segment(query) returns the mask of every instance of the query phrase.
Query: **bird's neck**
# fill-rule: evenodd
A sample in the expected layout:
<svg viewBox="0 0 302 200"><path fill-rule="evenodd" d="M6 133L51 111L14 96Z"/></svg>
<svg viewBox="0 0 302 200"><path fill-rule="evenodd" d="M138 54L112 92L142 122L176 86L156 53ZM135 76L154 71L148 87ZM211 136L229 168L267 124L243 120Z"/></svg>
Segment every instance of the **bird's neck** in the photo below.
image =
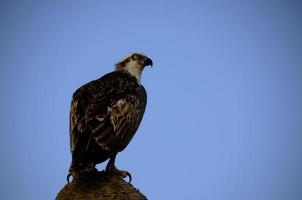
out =
<svg viewBox="0 0 302 200"><path fill-rule="evenodd" d="M137 68L132 68L125 70L126 72L133 76L137 79L138 83L140 83L141 79L142 70Z"/></svg>
<svg viewBox="0 0 302 200"><path fill-rule="evenodd" d="M135 77L139 84L141 82L142 68L139 66L135 65L131 66L132 65L127 65L125 66L121 67L123 68L116 67L115 71L120 71L130 74L130 75Z"/></svg>

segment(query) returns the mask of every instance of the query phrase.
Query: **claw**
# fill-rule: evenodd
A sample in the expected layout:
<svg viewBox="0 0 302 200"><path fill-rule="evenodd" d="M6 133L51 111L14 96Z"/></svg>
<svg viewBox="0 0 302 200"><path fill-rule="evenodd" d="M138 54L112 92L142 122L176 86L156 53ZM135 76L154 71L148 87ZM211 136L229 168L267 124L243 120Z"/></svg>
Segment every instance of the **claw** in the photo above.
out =
<svg viewBox="0 0 302 200"><path fill-rule="evenodd" d="M121 177L121 178L125 178L129 177L129 179L128 183L131 183L132 179L132 178L131 174L127 171L123 170L119 170L115 168L114 173L115 173Z"/></svg>
<svg viewBox="0 0 302 200"><path fill-rule="evenodd" d="M70 183L70 180L69 180L72 175L70 172L67 176L67 182Z"/></svg>
<svg viewBox="0 0 302 200"><path fill-rule="evenodd" d="M129 178L129 182L127 183L131 183L132 179L132 177L130 173L128 171L122 170L117 169L114 164L116 156L116 154L115 154L111 157L110 158L110 159L106 167L105 171L110 172L112 172L118 175L123 178L126 178L128 176Z"/></svg>
<svg viewBox="0 0 302 200"><path fill-rule="evenodd" d="M125 176L124 174L123 178L126 178L128 175L129 179L128 183L131 183L132 179L132 177L130 173L126 171L125 172Z"/></svg>

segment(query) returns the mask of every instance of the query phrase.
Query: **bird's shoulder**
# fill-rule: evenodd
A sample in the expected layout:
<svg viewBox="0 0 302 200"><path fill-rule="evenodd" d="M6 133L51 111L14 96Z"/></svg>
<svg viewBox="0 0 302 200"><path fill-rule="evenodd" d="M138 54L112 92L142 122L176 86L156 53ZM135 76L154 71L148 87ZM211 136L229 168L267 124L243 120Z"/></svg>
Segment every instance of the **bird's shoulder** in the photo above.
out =
<svg viewBox="0 0 302 200"><path fill-rule="evenodd" d="M143 96L147 96L145 88L137 82L136 78L127 73L122 72L118 71L115 71L110 73L106 74L100 78L89 82L85 84L79 88L73 93L72 100L73 102L76 101L88 99L95 99L110 98L110 97L114 98L126 93L130 94L131 93L136 93Z"/></svg>
<svg viewBox="0 0 302 200"><path fill-rule="evenodd" d="M78 109L83 110L78 107L82 107L83 109L90 104L97 104L103 107L103 106L108 105L126 96L130 96L133 98L139 98L143 101L146 101L147 97L147 94L145 89L142 85L137 82L136 78L126 73L118 71L113 72L109 73L96 80L91 81L82 86L73 93L72 100L72 107L76 106Z"/></svg>

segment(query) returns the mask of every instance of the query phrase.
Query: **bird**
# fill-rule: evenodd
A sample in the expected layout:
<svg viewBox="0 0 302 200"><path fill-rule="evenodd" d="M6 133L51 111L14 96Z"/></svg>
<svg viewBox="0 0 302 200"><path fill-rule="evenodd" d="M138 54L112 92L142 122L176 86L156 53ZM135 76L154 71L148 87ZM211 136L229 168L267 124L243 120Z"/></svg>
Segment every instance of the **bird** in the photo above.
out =
<svg viewBox="0 0 302 200"><path fill-rule="evenodd" d="M125 170L119 170L115 165L115 161L117 154L125 149L135 134L142 120L146 108L147 100L147 94L145 89L141 82L142 73L146 66L153 66L153 61L143 53L130 53L115 65L115 70L107 74L96 80L90 81L79 88L73 93L72 98L70 112L70 122L69 126L70 132L70 150L72 155L72 159L67 178L68 183L70 176L77 178L92 175L97 172L96 165L109 159L104 171L115 174L123 178L129 177L129 182L131 182L131 174Z"/></svg>

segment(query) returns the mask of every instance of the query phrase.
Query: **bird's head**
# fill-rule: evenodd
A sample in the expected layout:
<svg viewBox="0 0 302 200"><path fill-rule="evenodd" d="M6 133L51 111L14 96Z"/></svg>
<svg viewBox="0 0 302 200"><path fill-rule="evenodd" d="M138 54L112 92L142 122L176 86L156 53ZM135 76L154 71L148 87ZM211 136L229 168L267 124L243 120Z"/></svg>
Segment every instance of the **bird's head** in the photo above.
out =
<svg viewBox="0 0 302 200"><path fill-rule="evenodd" d="M149 66L150 64L151 68L153 64L152 60L145 55L141 53L133 53L129 54L114 66L116 67L115 70L118 71L123 71L129 73L133 76L135 76L139 83L140 81L142 72L145 66Z"/></svg>

